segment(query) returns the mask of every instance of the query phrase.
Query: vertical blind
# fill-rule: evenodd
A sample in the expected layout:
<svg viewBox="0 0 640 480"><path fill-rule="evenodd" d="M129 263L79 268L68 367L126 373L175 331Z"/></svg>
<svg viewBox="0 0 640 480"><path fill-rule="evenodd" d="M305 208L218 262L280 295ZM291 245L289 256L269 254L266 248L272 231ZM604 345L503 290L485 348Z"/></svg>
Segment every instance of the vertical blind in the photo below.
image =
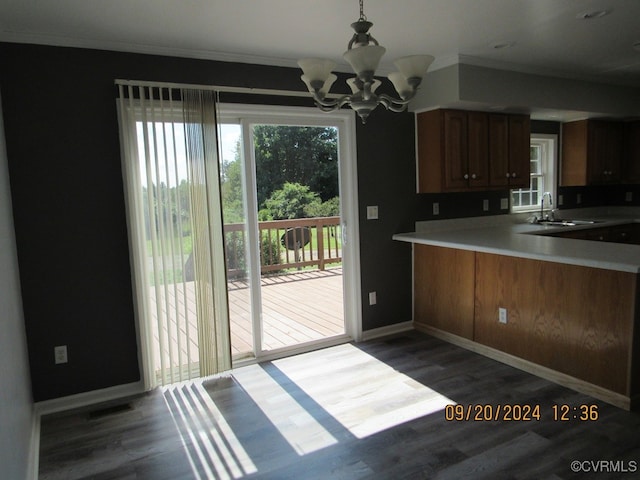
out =
<svg viewBox="0 0 640 480"><path fill-rule="evenodd" d="M117 82L123 163L134 286L144 377L146 388L214 374L231 368L230 339L220 193L215 91Z"/></svg>

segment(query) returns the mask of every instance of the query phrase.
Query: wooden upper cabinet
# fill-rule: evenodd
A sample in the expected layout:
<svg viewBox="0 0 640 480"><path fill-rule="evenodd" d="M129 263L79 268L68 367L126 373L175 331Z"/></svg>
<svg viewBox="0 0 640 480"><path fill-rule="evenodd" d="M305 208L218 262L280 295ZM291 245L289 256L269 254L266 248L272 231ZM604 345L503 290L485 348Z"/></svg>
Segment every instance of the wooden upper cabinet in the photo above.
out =
<svg viewBox="0 0 640 480"><path fill-rule="evenodd" d="M561 180L561 186L578 186L617 183L622 182L623 130L623 124L619 122L588 120L582 120L563 124L563 130Z"/></svg>
<svg viewBox="0 0 640 480"><path fill-rule="evenodd" d="M489 140L488 119L488 115L480 112L468 112L467 116L468 120L468 133L467 137L468 143L468 181L470 187L484 187L488 185L489 173L489 157L488 144Z"/></svg>
<svg viewBox="0 0 640 480"><path fill-rule="evenodd" d="M442 129L443 139L442 143L444 156L443 160L444 166L444 181L446 189L463 189L468 187L468 145L467 141L468 127L467 115L463 112L455 111L444 111L442 114Z"/></svg>
<svg viewBox="0 0 640 480"><path fill-rule="evenodd" d="M624 182L632 183L640 183L640 121L625 123L624 132L623 161L622 169Z"/></svg>
<svg viewBox="0 0 640 480"><path fill-rule="evenodd" d="M489 117L489 141L490 181L490 185L508 187L510 179L509 158L509 116L502 114L491 114Z"/></svg>
<svg viewBox="0 0 640 480"><path fill-rule="evenodd" d="M486 114L478 113L470 113L454 110L446 110L442 112L444 156L444 189L449 190L464 190L469 188L486 186L488 181L488 161L487 154L488 130Z"/></svg>
<svg viewBox="0 0 640 480"><path fill-rule="evenodd" d="M530 117L526 115L509 115L509 184L510 188L528 188L530 185L530 138L531 134Z"/></svg>
<svg viewBox="0 0 640 480"><path fill-rule="evenodd" d="M521 185L529 186L529 116L494 114L453 110L436 110L418 114L417 118L419 185L419 193L450 191L462 191L502 187L517 188Z"/></svg>

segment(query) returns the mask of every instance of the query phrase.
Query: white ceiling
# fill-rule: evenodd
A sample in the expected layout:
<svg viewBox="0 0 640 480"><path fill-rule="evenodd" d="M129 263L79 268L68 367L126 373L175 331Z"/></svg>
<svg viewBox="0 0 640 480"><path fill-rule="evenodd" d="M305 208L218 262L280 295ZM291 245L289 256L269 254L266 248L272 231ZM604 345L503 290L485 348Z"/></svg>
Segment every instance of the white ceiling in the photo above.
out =
<svg viewBox="0 0 640 480"><path fill-rule="evenodd" d="M0 0L0 41L59 45L237 61L296 67L296 59L309 56L331 57L347 68L341 56L352 34L350 24L359 17L358 0ZM640 0L365 0L364 12L375 25L370 31L387 50L380 70L392 71L391 59L409 54L426 53L436 57L432 70L460 62L623 85L640 86L640 51L632 47L640 41ZM580 13L606 9L610 13L604 17L587 20L576 18ZM496 49L493 44L514 43L510 48Z"/></svg>

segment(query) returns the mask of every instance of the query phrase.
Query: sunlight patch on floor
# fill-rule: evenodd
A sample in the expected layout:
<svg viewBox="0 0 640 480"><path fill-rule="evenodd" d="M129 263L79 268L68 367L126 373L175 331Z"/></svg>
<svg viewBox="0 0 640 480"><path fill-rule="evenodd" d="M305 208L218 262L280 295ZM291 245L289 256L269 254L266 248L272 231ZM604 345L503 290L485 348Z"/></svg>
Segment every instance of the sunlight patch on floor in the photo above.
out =
<svg viewBox="0 0 640 480"><path fill-rule="evenodd" d="M304 455L324 448L337 443L337 439L332 435L272 377L259 365L252 365L235 370L233 376L284 438L299 455Z"/></svg>
<svg viewBox="0 0 640 480"><path fill-rule="evenodd" d="M200 382L189 382L163 388L165 401L181 436L181 440L196 478L236 479L257 472L256 467L215 404Z"/></svg>
<svg viewBox="0 0 640 480"><path fill-rule="evenodd" d="M275 366L357 438L364 438L408 421L443 410L447 404L454 404L455 402L433 390L350 344L345 344L328 350L318 351L274 361Z"/></svg>

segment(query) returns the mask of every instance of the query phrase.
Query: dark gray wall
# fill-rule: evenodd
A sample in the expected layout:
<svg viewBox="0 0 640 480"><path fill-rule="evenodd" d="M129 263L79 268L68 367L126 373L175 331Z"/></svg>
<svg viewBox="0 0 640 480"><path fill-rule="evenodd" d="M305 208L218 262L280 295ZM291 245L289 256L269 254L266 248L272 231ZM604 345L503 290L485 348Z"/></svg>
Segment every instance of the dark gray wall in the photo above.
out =
<svg viewBox="0 0 640 480"><path fill-rule="evenodd" d="M0 303L1 307L0 318L0 464L3 478L10 480L22 480L29 477L27 473L32 436L34 416L24 323L20 291L18 265L11 207L11 201L3 125L0 117Z"/></svg>
<svg viewBox="0 0 640 480"><path fill-rule="evenodd" d="M115 78L280 89L305 90L296 69L90 50L0 43L0 89L5 102L3 109L26 329L34 397L37 401L138 381L139 377L117 121L114 83ZM414 115L374 111L366 126L357 126L359 205L379 204L382 219L372 224L360 213L362 285L363 295L375 288L380 302L375 308L363 302L363 330L411 320L411 255L409 246L390 241L391 234L413 229L413 204L415 197ZM69 364L55 366L53 360L53 346L68 344Z"/></svg>

